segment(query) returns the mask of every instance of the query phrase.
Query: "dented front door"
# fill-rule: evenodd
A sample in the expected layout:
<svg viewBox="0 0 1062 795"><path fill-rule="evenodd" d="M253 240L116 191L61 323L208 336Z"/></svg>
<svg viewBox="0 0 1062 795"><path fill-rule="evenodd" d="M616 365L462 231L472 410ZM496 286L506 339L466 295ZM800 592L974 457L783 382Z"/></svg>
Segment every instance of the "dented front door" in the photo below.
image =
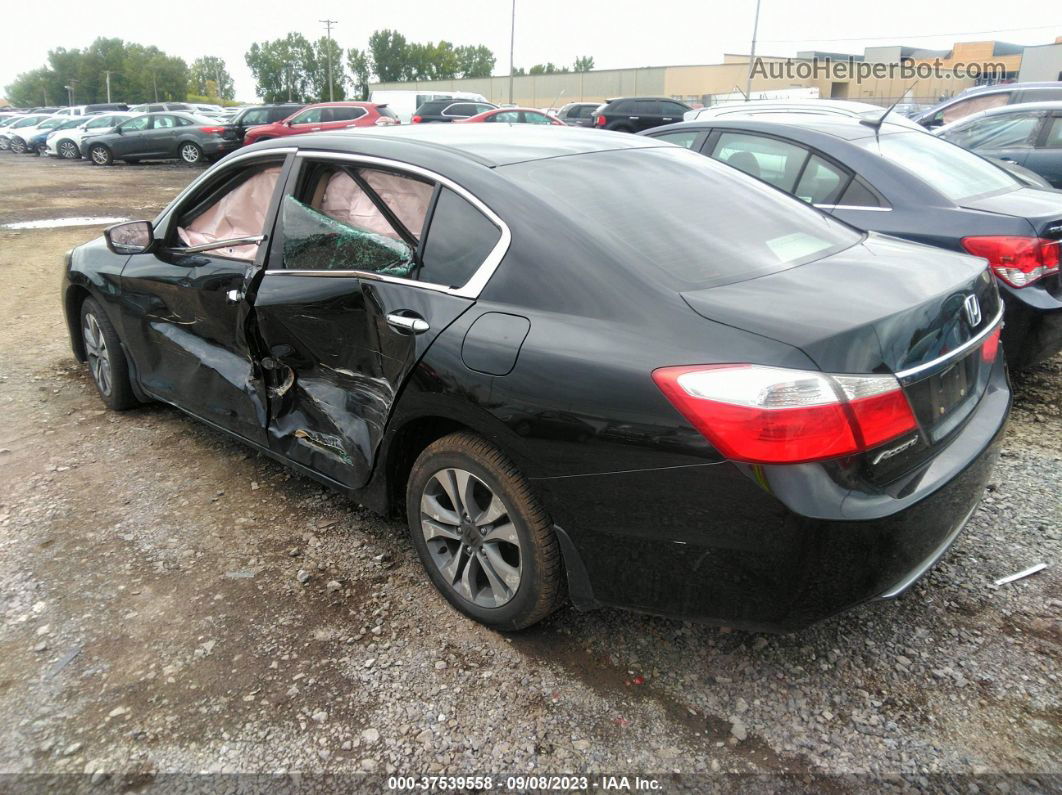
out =
<svg viewBox="0 0 1062 795"><path fill-rule="evenodd" d="M472 304L472 300L421 287L326 271L315 273L266 270L255 297L255 317L268 359L270 378L269 444L274 451L350 489L366 484L390 413L406 376L438 334Z"/></svg>

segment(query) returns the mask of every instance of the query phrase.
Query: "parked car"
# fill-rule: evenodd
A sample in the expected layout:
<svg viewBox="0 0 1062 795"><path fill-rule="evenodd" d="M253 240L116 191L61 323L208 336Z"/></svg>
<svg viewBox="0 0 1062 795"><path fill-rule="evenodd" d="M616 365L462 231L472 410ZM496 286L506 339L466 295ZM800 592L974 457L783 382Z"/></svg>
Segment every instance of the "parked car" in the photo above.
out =
<svg viewBox="0 0 1062 795"><path fill-rule="evenodd" d="M980 155L999 159L1025 167L1040 175L1056 188L1062 188L1062 101L1009 105L978 112L936 130L935 135Z"/></svg>
<svg viewBox="0 0 1062 795"><path fill-rule="evenodd" d="M40 124L51 118L51 114L32 114L15 121L6 127L0 129L0 149L8 149L16 154L23 154L27 148L27 135Z"/></svg>
<svg viewBox="0 0 1062 795"><path fill-rule="evenodd" d="M95 115L86 119L82 119L80 124L76 127L51 131L48 136L44 153L64 159L78 159L82 157L81 143L85 137L111 130L119 124L138 115L130 112L112 112Z"/></svg>
<svg viewBox="0 0 1062 795"><path fill-rule="evenodd" d="M128 105L124 103L98 103L92 104L73 106L61 109L56 111L55 115L78 116L85 116L105 112L124 111L128 110Z"/></svg>
<svg viewBox="0 0 1062 795"><path fill-rule="evenodd" d="M518 108L499 108L486 111L471 117L455 119L456 123L492 123L531 124L565 126L563 122L537 109L516 107Z"/></svg>
<svg viewBox="0 0 1062 795"><path fill-rule="evenodd" d="M155 103L146 103L133 106L128 109L135 113L152 113L168 111L194 112L193 104L184 102L157 102Z"/></svg>
<svg viewBox="0 0 1062 795"><path fill-rule="evenodd" d="M971 88L951 98L946 99L912 118L924 127L933 128L952 123L974 113L1011 104L1021 104L1033 102L1051 102L1062 101L1062 81L1001 84Z"/></svg>
<svg viewBox="0 0 1062 795"><path fill-rule="evenodd" d="M23 135L26 145L25 152L40 156L45 147L48 136L54 132L68 130L76 127L83 123L85 116L54 116L37 126L29 128Z"/></svg>
<svg viewBox="0 0 1062 795"><path fill-rule="evenodd" d="M234 114L229 122L237 128L241 141L249 129L266 124L271 124L283 121L302 109L305 105L301 103L284 103L282 104L251 105L241 108Z"/></svg>
<svg viewBox="0 0 1062 795"><path fill-rule="evenodd" d="M479 102L446 98L427 101L419 107L411 118L411 123L417 124L426 123L449 123L457 120L470 118L481 113L495 109L499 107L489 102Z"/></svg>
<svg viewBox="0 0 1062 795"><path fill-rule="evenodd" d="M683 103L669 98L643 97L627 97L609 100L594 111L594 126L603 129L625 132L638 132L662 125L683 121L683 114L692 109Z"/></svg>
<svg viewBox="0 0 1062 795"><path fill-rule="evenodd" d="M430 92L411 90L373 90L370 95L370 101L379 104L386 104L398 117L403 124L411 123L412 117L423 104L431 100L442 99L457 99L482 103L488 103L487 98L478 93L457 91L451 92Z"/></svg>
<svg viewBox="0 0 1062 795"><path fill-rule="evenodd" d="M278 122L256 126L247 131L244 138L246 144L299 134L325 132L357 127L368 127L396 125L400 123L397 117L387 106L364 102L335 102L310 105Z"/></svg>
<svg viewBox="0 0 1062 795"><path fill-rule="evenodd" d="M155 220L120 224L67 256L63 301L75 355L87 364L105 405L118 410L148 399L169 403L380 512L405 511L414 546L432 582L459 611L494 628L516 630L549 615L567 592L579 608L605 604L769 629L792 629L865 601L899 595L941 557L976 507L988 482L1011 398L997 338L1002 304L981 259L856 230L746 175L685 150L642 137L534 127L410 125L270 141L228 158L195 181Z"/></svg>
<svg viewBox="0 0 1062 795"><path fill-rule="evenodd" d="M567 104L560 108L556 117L569 126L592 127L594 123L594 111L599 107L601 103L572 102Z"/></svg>
<svg viewBox="0 0 1062 795"><path fill-rule="evenodd" d="M204 117L187 113L148 113L134 116L111 129L87 136L83 139L82 149L88 159L95 165L111 165L116 158L132 164L141 160L178 159L189 165L223 156L242 145L236 134L236 128Z"/></svg>
<svg viewBox="0 0 1062 795"><path fill-rule="evenodd" d="M758 116L774 114L804 114L843 117L871 121L877 121L889 108L867 103L844 100L818 99L808 100L766 100L731 103L690 110L684 116L684 121L707 120L736 116ZM887 117L890 123L919 130L923 129L920 125L904 116L893 109Z"/></svg>
<svg viewBox="0 0 1062 795"><path fill-rule="evenodd" d="M1002 343L1010 366L1018 370L1036 364L1062 349L1062 284L1059 277L1059 250L1062 239L1062 193L1027 188L1010 174L972 153L936 137L887 123L878 131L854 120L799 116L688 122L650 132L654 138L679 144L735 167L854 226L956 251L965 251L987 259L1001 290L1007 313Z"/></svg>

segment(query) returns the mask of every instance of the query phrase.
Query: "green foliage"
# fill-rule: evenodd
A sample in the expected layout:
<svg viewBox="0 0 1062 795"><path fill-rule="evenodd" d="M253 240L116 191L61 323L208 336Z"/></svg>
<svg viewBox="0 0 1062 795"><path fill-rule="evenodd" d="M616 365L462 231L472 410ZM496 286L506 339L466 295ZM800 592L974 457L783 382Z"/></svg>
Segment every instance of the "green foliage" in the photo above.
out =
<svg viewBox="0 0 1062 795"><path fill-rule="evenodd" d="M407 42L404 36L396 31L385 29L376 31L369 37L368 48L371 54L374 71L381 82L393 82L405 79L409 68L408 61L409 55Z"/></svg>
<svg viewBox="0 0 1062 795"><path fill-rule="evenodd" d="M564 73L571 71L568 67L558 67L551 62L547 62L546 64L535 64L528 70L528 74L535 75L545 74Z"/></svg>
<svg viewBox="0 0 1062 795"><path fill-rule="evenodd" d="M370 36L368 50L370 57L370 68L381 82L490 77L496 61L491 49L483 45L465 45L456 47L449 41L416 43L408 42L402 34L388 29L376 31Z"/></svg>
<svg viewBox="0 0 1062 795"><path fill-rule="evenodd" d="M573 70L575 72L588 72L594 69L594 58L591 56L578 56L575 60Z"/></svg>
<svg viewBox="0 0 1062 795"><path fill-rule="evenodd" d="M283 39L254 43L246 54L245 59L256 81L256 92L267 102L280 102L289 100L305 102L317 96L313 86L314 74L317 68L315 48L305 37L298 33L289 33ZM327 93L326 77L319 77L320 85L324 85Z"/></svg>
<svg viewBox="0 0 1062 795"><path fill-rule="evenodd" d="M372 70L372 66L369 54L366 50L360 50L352 47L347 53L347 61L352 77L351 81L353 90L352 99L366 101L369 97L369 86Z"/></svg>
<svg viewBox="0 0 1062 795"><path fill-rule="evenodd" d="M458 76L464 78L483 78L491 76L496 62L495 56L489 48L484 45L457 47L455 51L458 59Z"/></svg>
<svg viewBox="0 0 1062 795"><path fill-rule="evenodd" d="M342 50L334 39L323 36L313 45L313 60L311 64L307 64L307 70L312 96L317 99L323 101L333 100L338 101L345 99L345 87L347 80L344 69ZM329 56L331 60L332 84L332 92L330 96L328 80Z"/></svg>
<svg viewBox="0 0 1062 795"><path fill-rule="evenodd" d="M183 100L188 92L189 70L182 58L168 55L157 48L124 42L120 39L100 37L83 50L58 48L49 52L47 65L19 75L7 89L9 101L16 105L67 104L69 93L65 86L72 86L74 104L85 104L107 101L106 71L111 70L111 100L117 102L137 103L156 100Z"/></svg>
<svg viewBox="0 0 1062 795"><path fill-rule="evenodd" d="M189 90L199 95L212 97L216 100L221 99L232 100L235 96L234 83L231 75L227 72L224 60L213 56L204 56L195 60L190 68L189 79ZM213 83L214 91L208 91L208 82Z"/></svg>

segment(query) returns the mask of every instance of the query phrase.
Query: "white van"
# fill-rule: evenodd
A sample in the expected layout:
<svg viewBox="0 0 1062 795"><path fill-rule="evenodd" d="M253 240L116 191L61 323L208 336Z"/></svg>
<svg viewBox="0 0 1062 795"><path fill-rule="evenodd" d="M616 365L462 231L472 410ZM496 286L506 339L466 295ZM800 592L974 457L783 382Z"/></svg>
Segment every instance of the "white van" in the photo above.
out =
<svg viewBox="0 0 1062 795"><path fill-rule="evenodd" d="M370 101L377 104L386 104L398 117L403 124L410 124L412 116L423 103L435 99L460 99L478 102L489 102L486 98L480 94L468 92L455 91L451 92L438 92L407 90L377 90L371 92Z"/></svg>

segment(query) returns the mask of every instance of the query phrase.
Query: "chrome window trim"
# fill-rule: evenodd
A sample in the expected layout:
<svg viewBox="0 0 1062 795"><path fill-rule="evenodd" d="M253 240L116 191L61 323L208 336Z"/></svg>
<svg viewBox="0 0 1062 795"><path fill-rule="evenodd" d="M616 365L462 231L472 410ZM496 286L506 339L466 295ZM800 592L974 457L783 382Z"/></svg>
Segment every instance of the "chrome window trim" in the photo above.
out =
<svg viewBox="0 0 1062 795"><path fill-rule="evenodd" d="M1004 306L1000 300L1000 308L994 319L979 333L955 349L926 363L901 371L894 373L895 377L902 382L909 381L912 377L923 374L928 371L943 365L968 353L979 344L1000 325L1004 314Z"/></svg>
<svg viewBox="0 0 1062 795"><path fill-rule="evenodd" d="M223 168L227 168L233 164L257 158L269 159L281 155L285 158L292 153L297 152L297 147L279 147L264 150L242 153L224 161ZM217 175L218 168L210 168L205 171L172 200L157 218L156 222L165 215L188 195L199 187L202 182Z"/></svg>
<svg viewBox="0 0 1062 795"><path fill-rule="evenodd" d="M814 204L815 208L826 209L851 210L860 210L882 212L888 212L892 211L893 207L878 207L854 205L820 204Z"/></svg>
<svg viewBox="0 0 1062 795"><path fill-rule="evenodd" d="M375 281L380 281L437 291L464 298L476 299L491 278L507 252L511 242L511 232L508 226L493 210L467 189L444 176L428 169L391 159L365 155L300 149L296 154L297 158L344 161L416 175L447 187L470 203L500 230L499 240L466 283L460 287L455 287L359 270L320 270L286 269L266 270L264 276L277 275L327 277L355 277Z"/></svg>

